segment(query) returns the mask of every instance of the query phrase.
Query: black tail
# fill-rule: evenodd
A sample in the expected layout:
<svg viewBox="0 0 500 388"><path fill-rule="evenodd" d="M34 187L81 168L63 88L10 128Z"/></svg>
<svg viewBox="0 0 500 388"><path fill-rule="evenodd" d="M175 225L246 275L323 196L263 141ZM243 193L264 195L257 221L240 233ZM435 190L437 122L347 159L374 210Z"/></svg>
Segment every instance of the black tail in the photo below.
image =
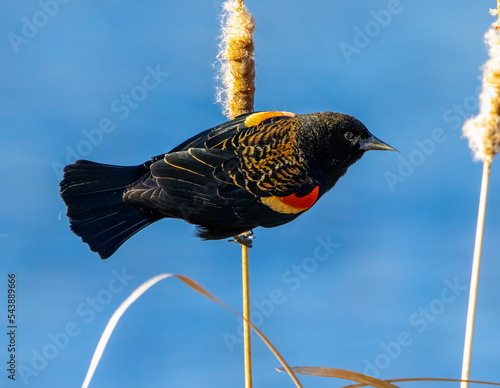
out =
<svg viewBox="0 0 500 388"><path fill-rule="evenodd" d="M72 231L79 236L88 244L91 250L98 253L102 259L108 258L129 238L143 228L159 219L136 207L123 201L124 189L145 174L149 170L144 165L128 167L100 164L84 160L80 160L64 168L64 177L60 184L61 195L67 207L67 213Z"/></svg>

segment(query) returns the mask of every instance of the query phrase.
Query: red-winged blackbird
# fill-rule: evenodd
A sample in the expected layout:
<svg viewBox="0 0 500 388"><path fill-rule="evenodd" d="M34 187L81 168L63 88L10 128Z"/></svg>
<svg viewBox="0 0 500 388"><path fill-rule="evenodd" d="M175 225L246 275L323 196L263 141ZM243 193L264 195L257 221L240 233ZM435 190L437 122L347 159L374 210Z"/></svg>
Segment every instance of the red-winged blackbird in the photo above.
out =
<svg viewBox="0 0 500 388"><path fill-rule="evenodd" d="M60 185L62 197L67 206L71 229L103 259L108 258L131 236L148 225L163 218L179 218L198 226L198 236L205 240L233 237L259 226L275 227L291 221L313 206L367 150L395 150L392 147L373 136L361 122L352 116L329 112L298 115L287 112L256 112L246 114L194 136L165 154L158 156L139 166L113 166L81 160L64 168L64 177Z"/></svg>

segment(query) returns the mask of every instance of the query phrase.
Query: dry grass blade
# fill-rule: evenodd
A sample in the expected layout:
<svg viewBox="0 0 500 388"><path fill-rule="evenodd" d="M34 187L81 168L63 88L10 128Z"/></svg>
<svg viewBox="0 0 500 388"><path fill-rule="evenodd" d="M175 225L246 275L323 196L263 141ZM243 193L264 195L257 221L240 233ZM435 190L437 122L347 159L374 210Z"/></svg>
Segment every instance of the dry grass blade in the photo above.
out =
<svg viewBox="0 0 500 388"><path fill-rule="evenodd" d="M83 384L81 388L87 388L99 363L108 341L116 325L121 317L128 308L134 302L151 287L163 279L174 277L180 280L192 289L209 299L225 308L233 313L243 319L242 315L237 312L218 299L211 293L193 280L183 275L171 274L161 274L150 279L142 284L119 306L110 319L99 341L90 364L90 366ZM296 386L302 388L302 386L292 370L277 350L258 328L249 322L250 326L254 329L280 362L293 380Z"/></svg>
<svg viewBox="0 0 500 388"><path fill-rule="evenodd" d="M479 384L491 385L500 386L500 383L486 382L483 381L469 380L453 379L435 378L406 378L402 379L389 379L384 381L389 382L415 382L419 381L424 382L429 382L433 381L442 382L465 382ZM357 385L351 385L342 388L358 388L366 386L365 384L355 384Z"/></svg>
<svg viewBox="0 0 500 388"><path fill-rule="evenodd" d="M292 369L288 365L284 359L274 346L260 330L253 324L249 321L247 321L268 347L273 353L283 366L283 368L290 376L298 388L302 386L300 382L295 375ZM193 289L218 304L230 311L244 320L246 319L243 316L221 301L210 293L200 285L194 281L182 275L175 275L177 278L185 283Z"/></svg>
<svg viewBox="0 0 500 388"><path fill-rule="evenodd" d="M397 386L392 384L385 381L381 380L355 372L341 369L324 367L292 367L291 369L298 374L310 375L324 377L337 378L346 380L355 381L364 384L360 385L355 386L371 386L377 388L400 388ZM285 370L282 368L277 368L278 371L282 372Z"/></svg>
<svg viewBox="0 0 500 388"><path fill-rule="evenodd" d="M450 379L438 378L407 378L395 379L381 380L355 372L341 369L324 367L292 367L291 369L298 374L310 375L324 377L337 378L359 382L360 384L351 385L342 387L343 388L359 388L369 386L380 388L399 387L391 383L406 382L415 382L419 381L424 382L429 382L433 381L442 382L461 382L466 381L470 383L500 386L500 383L471 380ZM277 368L278 371L283 372L284 368Z"/></svg>
<svg viewBox="0 0 500 388"><path fill-rule="evenodd" d="M137 300L141 295L156 283L168 277L176 276L172 274L163 274L154 277L142 284L135 290L132 293L118 308L113 314L105 328L105 329L99 341L93 356L85 379L82 385L82 388L87 388L89 385L95 371L104 351L108 341L116 325L121 317L131 304Z"/></svg>

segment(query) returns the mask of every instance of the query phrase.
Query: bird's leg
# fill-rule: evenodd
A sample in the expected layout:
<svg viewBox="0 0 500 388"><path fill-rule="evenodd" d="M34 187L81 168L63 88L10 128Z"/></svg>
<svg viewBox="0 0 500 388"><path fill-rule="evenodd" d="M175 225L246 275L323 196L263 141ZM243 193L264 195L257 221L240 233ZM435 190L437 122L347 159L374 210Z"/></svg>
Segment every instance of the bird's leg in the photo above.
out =
<svg viewBox="0 0 500 388"><path fill-rule="evenodd" d="M252 230L248 231L236 236L234 236L232 240L228 240L228 242L233 242L238 243L247 247L250 248L252 247L252 242L253 236L254 234Z"/></svg>

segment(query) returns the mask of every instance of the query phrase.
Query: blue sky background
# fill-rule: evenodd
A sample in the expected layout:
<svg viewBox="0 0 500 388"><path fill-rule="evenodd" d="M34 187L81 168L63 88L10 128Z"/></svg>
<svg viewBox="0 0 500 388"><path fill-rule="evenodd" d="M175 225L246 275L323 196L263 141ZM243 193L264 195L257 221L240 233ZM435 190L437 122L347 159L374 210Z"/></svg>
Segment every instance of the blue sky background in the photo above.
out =
<svg viewBox="0 0 500 388"><path fill-rule="evenodd" d="M251 253L251 295L260 326L291 365L327 366L369 373L382 378L460 376L470 274L482 165L472 162L467 143L460 135L463 118L476 114L480 67L488 59L482 37L493 19L488 13L495 1L293 1L246 1L256 20L256 110L286 110L301 113L331 110L356 115L376 135L402 152L368 152L315 207L292 223L276 229L258 229ZM2 185L0 207L1 324L5 331L7 274L16 273L18 294L17 381L11 383L2 367L0 386L77 387L82 383L100 334L115 309L138 285L157 274L171 272L190 276L237 310L241 305L240 247L223 241L203 242L193 237L194 227L176 219L159 222L134 236L110 260L102 261L70 231L58 190L60 168L78 152L81 157L105 163L133 165L165 152L193 134L226 121L215 102L214 62L218 51L220 0L151 1L146 4L71 0L56 7L42 2L13 1L0 5L0 118L0 156ZM224 341L238 337L238 319L171 278L157 285L131 307L118 324L90 387L218 387L243 386L243 357L241 344ZM499 287L500 180L496 161L493 165L486 225L471 378L500 382ZM269 350L253 336L254 387L293 387L289 377L274 370L279 364ZM116 100L140 86L150 67L168 74L129 111L116 112ZM300 377L305 387L339 387L348 383L323 378ZM104 117L111 119L116 129L89 142L85 134L97 128ZM7 337L1 336L2 366L7 359ZM358 43L356 51L347 56L341 48ZM363 42L355 37L367 29L372 36ZM421 383L417 386L446 387L458 384ZM12 44L13 34L24 34L30 37ZM338 244L327 253L320 241ZM39 24L36 30L24 26L28 22Z"/></svg>

